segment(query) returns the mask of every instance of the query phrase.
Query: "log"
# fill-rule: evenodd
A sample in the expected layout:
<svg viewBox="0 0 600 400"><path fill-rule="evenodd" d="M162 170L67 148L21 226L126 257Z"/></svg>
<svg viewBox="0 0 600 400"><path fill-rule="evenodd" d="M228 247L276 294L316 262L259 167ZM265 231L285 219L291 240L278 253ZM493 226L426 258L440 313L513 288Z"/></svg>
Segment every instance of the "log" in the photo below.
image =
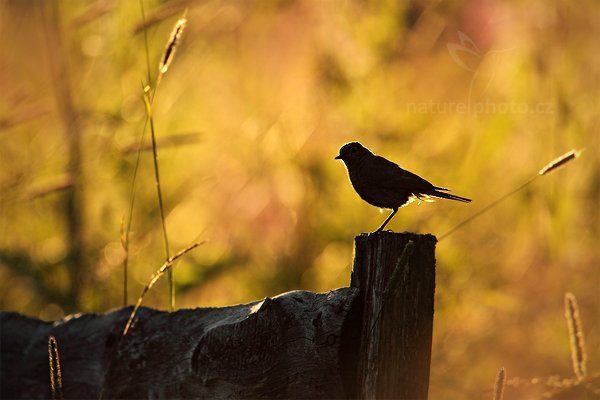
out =
<svg viewBox="0 0 600 400"><path fill-rule="evenodd" d="M360 319L361 325L354 328L360 331L359 337L360 347L357 363L357 387L353 389L358 398L426 399L428 394L433 324L435 280L435 245L437 240L434 236L409 233L380 232L371 234L363 234L355 238L355 259L350 285L361 290L358 301L362 310ZM401 260L403 251L407 257Z"/></svg>
<svg viewBox="0 0 600 400"><path fill-rule="evenodd" d="M0 312L0 398L51 398L48 338L53 335L57 341L62 381L62 398L123 398L229 398L367 398L426 399L428 390L435 282L435 236L409 233L382 232L357 236L351 286L324 293L295 291L247 304L228 307L188 309L169 313L141 307L128 334L123 337L122 332L132 310L128 307L104 314L76 314L56 322L46 322L9 312Z"/></svg>
<svg viewBox="0 0 600 400"><path fill-rule="evenodd" d="M54 323L28 318L13 312L0 312L0 343L2 347L0 367L0 398L51 398L47 340L51 334L57 339L62 376L63 398L229 398L334 398L347 397L342 381L339 356L344 321L358 293L357 288L342 288L326 293L294 291L261 301L231 307L190 309L167 313L143 307L139 310L133 327L125 337L121 335L132 308L128 307L105 314L78 314Z"/></svg>

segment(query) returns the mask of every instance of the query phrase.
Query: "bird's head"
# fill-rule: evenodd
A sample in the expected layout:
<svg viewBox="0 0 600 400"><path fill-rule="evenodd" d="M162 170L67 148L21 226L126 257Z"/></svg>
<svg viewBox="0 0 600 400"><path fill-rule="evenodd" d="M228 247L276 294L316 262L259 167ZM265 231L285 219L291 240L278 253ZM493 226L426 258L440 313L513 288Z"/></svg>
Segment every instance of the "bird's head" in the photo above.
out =
<svg viewBox="0 0 600 400"><path fill-rule="evenodd" d="M334 158L336 159L340 159L348 165L353 163L372 153L359 142L351 142L345 144L341 147L339 151L339 155Z"/></svg>

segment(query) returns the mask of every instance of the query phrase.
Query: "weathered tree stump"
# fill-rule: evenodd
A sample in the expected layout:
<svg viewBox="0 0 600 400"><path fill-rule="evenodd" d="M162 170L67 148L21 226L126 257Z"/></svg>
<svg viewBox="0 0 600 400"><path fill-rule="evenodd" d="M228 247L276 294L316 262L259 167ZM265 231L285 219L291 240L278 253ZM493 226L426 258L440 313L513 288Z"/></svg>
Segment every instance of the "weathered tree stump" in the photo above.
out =
<svg viewBox="0 0 600 400"><path fill-rule="evenodd" d="M57 340L62 376L62 398L229 398L397 398L422 399L427 398L433 317L433 298L435 286L435 237L427 235L383 233L357 236L354 267L350 286L325 293L295 291L252 303L228 307L184 310L169 313L141 307L127 336L121 335L133 307L128 307L105 314L74 315L53 323L34 319L10 312L0 312L0 398L51 398L48 352L48 339L52 334Z"/></svg>
<svg viewBox="0 0 600 400"><path fill-rule="evenodd" d="M434 236L403 233L382 232L355 237L355 260L350 285L360 289L359 301L363 304L360 331L360 347L357 370L358 378L356 392L358 398L373 399L377 398L396 399L426 399L428 394L433 324L435 280L435 245L437 241ZM402 252L411 253L406 260L400 260Z"/></svg>

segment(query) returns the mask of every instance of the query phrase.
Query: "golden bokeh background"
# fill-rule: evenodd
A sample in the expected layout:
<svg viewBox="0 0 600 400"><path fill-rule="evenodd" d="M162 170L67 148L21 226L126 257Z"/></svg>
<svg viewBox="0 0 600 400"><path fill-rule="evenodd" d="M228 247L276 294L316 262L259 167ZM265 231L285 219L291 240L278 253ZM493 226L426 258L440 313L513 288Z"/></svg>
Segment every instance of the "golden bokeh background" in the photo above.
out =
<svg viewBox="0 0 600 400"><path fill-rule="evenodd" d="M55 320L72 311L103 312L123 305L123 273L122 222L127 220L137 153L146 118L142 92L148 76L144 35L146 31L151 81L156 79L160 58L174 22L185 13L188 23L173 62L156 93L153 108L168 234L172 254L198 239L209 241L184 257L176 267L177 307L223 306L258 299L294 289L326 291L349 284L354 235L375 229L387 215L360 200L349 185L343 165L333 159L342 143L356 140L402 166L473 201L470 205L446 201L403 208L387 228L442 235L464 219L532 177L551 159L573 148L586 148L580 159L539 179L438 244L436 305L430 398L489 398L497 369L504 366L509 377L573 377L563 301L565 292L573 292L579 303L591 372L600 370L600 107L600 4L594 1L369 1L365 0L145 1L145 24L137 1L17 1L0 2L0 167L0 307L37 317ZM149 137L146 131L136 182L129 256L129 303L134 302L149 278L165 259ZM143 304L162 309L169 308L166 278L149 293ZM516 394L544 392L544 385L530 385Z"/></svg>

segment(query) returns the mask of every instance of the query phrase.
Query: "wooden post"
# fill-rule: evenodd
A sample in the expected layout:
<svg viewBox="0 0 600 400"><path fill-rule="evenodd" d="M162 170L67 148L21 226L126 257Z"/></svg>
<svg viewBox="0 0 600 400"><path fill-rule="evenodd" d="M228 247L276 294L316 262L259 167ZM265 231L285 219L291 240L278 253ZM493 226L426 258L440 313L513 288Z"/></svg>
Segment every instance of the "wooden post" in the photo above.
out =
<svg viewBox="0 0 600 400"><path fill-rule="evenodd" d="M380 232L371 234L363 234L355 238L355 259L350 285L359 288L362 313L359 339L360 347L357 363L357 378L356 397L367 399L383 398L404 399L426 399L428 394L434 307L435 275L435 245L437 240L434 236L409 233Z"/></svg>

